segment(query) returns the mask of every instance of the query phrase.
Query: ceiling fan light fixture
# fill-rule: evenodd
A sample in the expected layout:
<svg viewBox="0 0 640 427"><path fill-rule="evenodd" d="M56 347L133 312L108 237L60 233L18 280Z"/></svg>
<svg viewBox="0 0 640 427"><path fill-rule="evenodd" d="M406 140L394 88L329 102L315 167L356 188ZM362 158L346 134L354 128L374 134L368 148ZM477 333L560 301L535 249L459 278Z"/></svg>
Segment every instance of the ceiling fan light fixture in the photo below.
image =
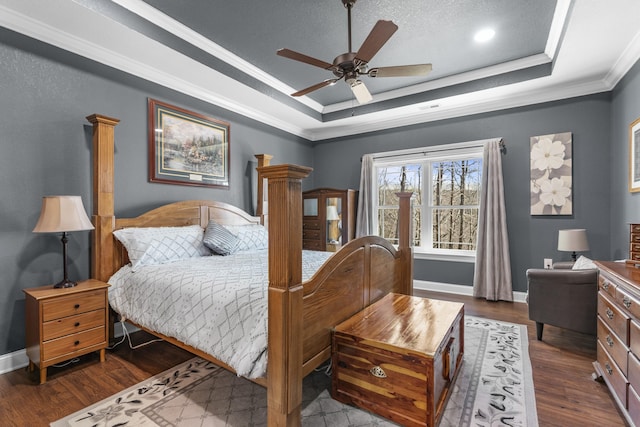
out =
<svg viewBox="0 0 640 427"><path fill-rule="evenodd" d="M364 104L373 100L372 96L362 81L358 80L351 80L349 82L351 89L359 104Z"/></svg>

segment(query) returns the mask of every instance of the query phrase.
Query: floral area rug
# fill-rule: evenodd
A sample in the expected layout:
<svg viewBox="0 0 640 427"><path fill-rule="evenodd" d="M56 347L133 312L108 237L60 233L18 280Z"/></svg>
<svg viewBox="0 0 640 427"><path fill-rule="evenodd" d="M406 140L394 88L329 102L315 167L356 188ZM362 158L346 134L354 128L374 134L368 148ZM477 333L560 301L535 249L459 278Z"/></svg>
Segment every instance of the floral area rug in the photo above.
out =
<svg viewBox="0 0 640 427"><path fill-rule="evenodd" d="M172 426L207 427L228 426L239 427L266 426L267 401L265 389L199 358L194 358L137 385L51 424L52 427L73 426L132 426L167 427ZM467 426L503 426L538 427L526 326L466 316L464 333L465 343L464 361L440 423L440 427ZM397 425L371 413L333 400L329 395L330 377L322 370L306 376L303 386L302 426L392 426Z"/></svg>

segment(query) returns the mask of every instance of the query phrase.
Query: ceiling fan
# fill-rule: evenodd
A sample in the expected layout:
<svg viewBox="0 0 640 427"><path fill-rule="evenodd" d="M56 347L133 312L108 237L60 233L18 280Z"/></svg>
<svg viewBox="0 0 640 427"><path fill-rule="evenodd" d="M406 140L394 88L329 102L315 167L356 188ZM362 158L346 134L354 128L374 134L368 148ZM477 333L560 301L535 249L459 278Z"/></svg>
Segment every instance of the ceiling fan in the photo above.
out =
<svg viewBox="0 0 640 427"><path fill-rule="evenodd" d="M399 27L391 21L379 20L375 25L357 52L352 52L351 33L351 9L357 0L340 0L347 9L348 25L348 52L339 55L330 63L305 55L289 49L281 49L277 51L277 55L318 67L331 71L336 76L291 94L293 96L301 96L335 83L344 78L350 86L352 91L359 103L363 104L372 100L372 96L364 84L359 78L362 74L371 77L403 77L422 76L428 74L432 68L432 64L423 64L368 68L368 63L390 38Z"/></svg>

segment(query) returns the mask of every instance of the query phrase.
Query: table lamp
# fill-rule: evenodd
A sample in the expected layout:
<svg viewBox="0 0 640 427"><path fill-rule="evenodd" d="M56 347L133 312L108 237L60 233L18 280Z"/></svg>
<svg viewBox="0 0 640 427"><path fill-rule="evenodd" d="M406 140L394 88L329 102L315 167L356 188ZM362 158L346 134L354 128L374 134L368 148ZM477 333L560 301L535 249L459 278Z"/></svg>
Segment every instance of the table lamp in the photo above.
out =
<svg viewBox="0 0 640 427"><path fill-rule="evenodd" d="M564 230L559 230L558 239L558 250L563 251L572 252L572 260L576 262L576 252L588 251L589 247L587 238L586 229L566 229Z"/></svg>
<svg viewBox="0 0 640 427"><path fill-rule="evenodd" d="M63 257L64 277L61 281L54 285L54 288L66 288L76 286L77 283L68 279L67 264L67 232L95 229L87 216L80 196L44 196L42 202L42 206L40 216L36 225L32 232L37 233L62 233Z"/></svg>
<svg viewBox="0 0 640 427"><path fill-rule="evenodd" d="M330 241L330 243L334 244L338 243L339 235L339 229L337 221L339 221L340 217L338 213L337 206L333 205L328 205L326 213L326 221L330 224L328 236Z"/></svg>

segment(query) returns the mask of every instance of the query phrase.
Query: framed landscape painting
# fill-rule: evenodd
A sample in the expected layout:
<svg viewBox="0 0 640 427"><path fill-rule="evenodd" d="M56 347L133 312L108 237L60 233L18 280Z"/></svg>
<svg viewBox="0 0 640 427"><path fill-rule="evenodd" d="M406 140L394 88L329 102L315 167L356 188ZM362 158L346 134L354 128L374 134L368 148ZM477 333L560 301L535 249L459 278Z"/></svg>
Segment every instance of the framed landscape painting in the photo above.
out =
<svg viewBox="0 0 640 427"><path fill-rule="evenodd" d="M640 118L637 118L629 127L629 192L640 192Z"/></svg>
<svg viewBox="0 0 640 427"><path fill-rule="evenodd" d="M148 99L149 125L149 182L222 188L229 189L230 159L230 127L229 123L212 118L155 100Z"/></svg>
<svg viewBox="0 0 640 427"><path fill-rule="evenodd" d="M572 194L572 132L561 133L530 137L530 188L531 198L530 211L531 215L573 215Z"/></svg>

